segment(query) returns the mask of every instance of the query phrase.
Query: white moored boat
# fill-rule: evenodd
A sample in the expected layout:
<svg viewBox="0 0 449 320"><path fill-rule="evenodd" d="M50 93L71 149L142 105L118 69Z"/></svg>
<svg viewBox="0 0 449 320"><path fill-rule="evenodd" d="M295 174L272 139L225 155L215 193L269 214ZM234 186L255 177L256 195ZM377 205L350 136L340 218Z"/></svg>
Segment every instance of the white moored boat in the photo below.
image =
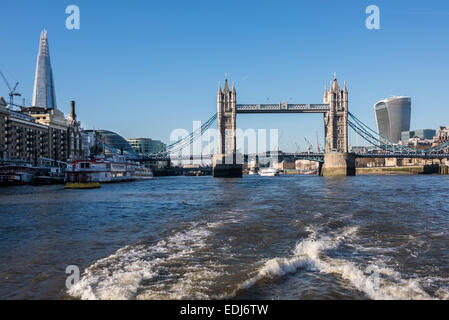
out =
<svg viewBox="0 0 449 320"><path fill-rule="evenodd" d="M152 180L154 176L153 177L153 173L151 169L147 168L144 166L140 166L136 167L134 175L137 181L138 180Z"/></svg>
<svg viewBox="0 0 449 320"><path fill-rule="evenodd" d="M271 176L271 177L275 176L279 176L279 171L277 169L273 168L264 168L266 169L262 169L259 174L261 175L259 176Z"/></svg>

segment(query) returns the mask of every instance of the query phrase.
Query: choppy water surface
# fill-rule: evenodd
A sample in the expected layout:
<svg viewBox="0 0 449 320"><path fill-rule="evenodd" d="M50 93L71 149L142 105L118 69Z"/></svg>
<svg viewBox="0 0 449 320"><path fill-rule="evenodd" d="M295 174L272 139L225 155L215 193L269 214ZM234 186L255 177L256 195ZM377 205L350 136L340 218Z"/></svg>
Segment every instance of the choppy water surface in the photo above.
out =
<svg viewBox="0 0 449 320"><path fill-rule="evenodd" d="M449 299L449 176L363 176L340 179L301 176L263 177L251 176L235 180L224 180L207 177L184 177L162 178L153 181L106 185L97 190L63 190L61 186L0 188L0 298L7 299L242 299ZM78 265L83 273L80 282L69 290L65 289L65 270L68 265Z"/></svg>

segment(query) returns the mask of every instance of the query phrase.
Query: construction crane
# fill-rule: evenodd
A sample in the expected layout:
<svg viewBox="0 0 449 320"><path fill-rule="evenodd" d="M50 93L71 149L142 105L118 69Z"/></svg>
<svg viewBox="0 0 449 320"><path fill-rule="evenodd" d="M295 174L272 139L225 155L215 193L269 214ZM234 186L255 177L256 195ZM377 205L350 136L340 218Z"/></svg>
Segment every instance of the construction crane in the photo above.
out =
<svg viewBox="0 0 449 320"><path fill-rule="evenodd" d="M307 138L304 137L305 140L308 145L308 153L311 153L313 148L312 145Z"/></svg>
<svg viewBox="0 0 449 320"><path fill-rule="evenodd" d="M16 105L14 103L14 98L15 96L20 97L21 95L21 94L16 92L16 90L19 84L17 81L14 87L15 88L11 88L11 87L5 76L1 70L0 69L0 73L6 84L9 90L10 104L11 107Z"/></svg>

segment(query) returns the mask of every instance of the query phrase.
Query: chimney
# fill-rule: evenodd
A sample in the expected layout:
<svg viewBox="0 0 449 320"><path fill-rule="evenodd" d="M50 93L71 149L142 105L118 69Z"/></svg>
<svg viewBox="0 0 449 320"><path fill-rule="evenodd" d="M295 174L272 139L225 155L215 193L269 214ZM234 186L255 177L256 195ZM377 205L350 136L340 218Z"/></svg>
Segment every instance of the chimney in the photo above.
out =
<svg viewBox="0 0 449 320"><path fill-rule="evenodd" d="M76 120L75 105L75 101L71 101L71 107L70 118L74 120Z"/></svg>

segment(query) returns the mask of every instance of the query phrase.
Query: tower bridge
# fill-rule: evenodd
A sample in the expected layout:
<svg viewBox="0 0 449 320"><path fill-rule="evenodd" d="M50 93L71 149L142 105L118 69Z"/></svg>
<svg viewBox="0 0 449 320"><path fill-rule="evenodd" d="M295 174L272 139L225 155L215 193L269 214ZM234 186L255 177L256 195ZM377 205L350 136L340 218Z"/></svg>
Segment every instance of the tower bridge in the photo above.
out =
<svg viewBox="0 0 449 320"><path fill-rule="evenodd" d="M343 89L340 88L335 74L329 89L325 88L322 103L310 104L289 104L285 103L273 104L237 104L237 93L234 83L231 89L226 78L223 90L220 84L217 95L217 112L199 128L182 139L167 147L166 152L141 156L130 156L133 160L145 161L188 160L213 160L213 177L242 177L242 163L252 157L274 157L304 159L320 162L321 166L320 174L324 176L341 176L356 175L356 158L409 158L432 159L448 159L449 153L449 142L424 150L418 150L398 144L383 137L365 124L349 111L349 93L345 82ZM273 113L284 114L303 113L322 114L325 134L325 144L324 153L270 153L243 155L237 152L236 143L237 114L275 114ZM213 155L175 155L180 151L190 147L194 141L201 137L215 122L217 120L218 134L218 144L217 153ZM369 143L382 151L378 153L355 154L349 152L348 133L349 128Z"/></svg>
<svg viewBox="0 0 449 320"><path fill-rule="evenodd" d="M242 177L242 165L237 162L236 137L236 127L237 114L286 113L322 113L324 119L325 143L324 164L322 170L322 175L355 175L355 155L348 152L348 92L346 82L342 91L335 75L329 90L325 89L322 104L289 104L285 103L275 104L237 104L237 95L235 85L230 89L227 78L223 90L219 84L217 95L218 146L218 152L213 159L213 177Z"/></svg>

